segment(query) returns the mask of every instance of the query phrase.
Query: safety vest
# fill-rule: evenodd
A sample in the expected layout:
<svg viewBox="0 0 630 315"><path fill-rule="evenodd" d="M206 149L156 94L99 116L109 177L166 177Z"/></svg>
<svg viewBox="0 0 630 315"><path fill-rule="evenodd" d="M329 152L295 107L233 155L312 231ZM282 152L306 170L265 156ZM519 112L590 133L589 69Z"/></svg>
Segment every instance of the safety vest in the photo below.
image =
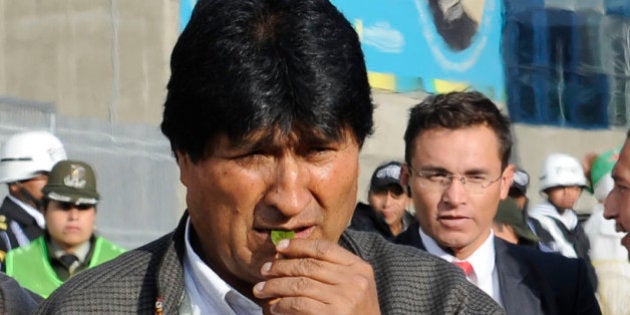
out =
<svg viewBox="0 0 630 315"><path fill-rule="evenodd" d="M20 285L46 298L57 288L64 282L58 277L49 261L46 243L44 237L42 236L32 241L29 245L17 248L8 252L6 256L6 274L18 281ZM114 258L124 252L125 250L117 246L101 237L96 237L94 244L94 250L87 268L91 268Z"/></svg>

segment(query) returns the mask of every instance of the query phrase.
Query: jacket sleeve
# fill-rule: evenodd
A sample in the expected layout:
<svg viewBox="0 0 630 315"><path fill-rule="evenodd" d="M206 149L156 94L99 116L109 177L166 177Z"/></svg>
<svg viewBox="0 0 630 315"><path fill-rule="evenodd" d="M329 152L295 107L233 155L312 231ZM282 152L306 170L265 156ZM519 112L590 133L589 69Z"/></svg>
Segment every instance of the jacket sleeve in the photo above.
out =
<svg viewBox="0 0 630 315"><path fill-rule="evenodd" d="M577 290L575 299L576 305L576 310L575 314L601 314L600 308L595 296L593 287L590 280L589 273L587 266L587 262L582 259L578 259L578 266L577 281L576 290Z"/></svg>

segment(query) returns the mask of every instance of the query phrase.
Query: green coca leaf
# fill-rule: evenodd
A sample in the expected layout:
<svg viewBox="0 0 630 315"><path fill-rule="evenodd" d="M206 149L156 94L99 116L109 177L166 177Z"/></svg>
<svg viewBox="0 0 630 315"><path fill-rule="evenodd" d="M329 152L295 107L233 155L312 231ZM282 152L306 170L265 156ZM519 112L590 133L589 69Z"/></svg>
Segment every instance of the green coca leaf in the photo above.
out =
<svg viewBox="0 0 630 315"><path fill-rule="evenodd" d="M281 240L286 239L291 239L294 237L295 233L294 231L272 230L271 233L271 239L274 245L277 245Z"/></svg>

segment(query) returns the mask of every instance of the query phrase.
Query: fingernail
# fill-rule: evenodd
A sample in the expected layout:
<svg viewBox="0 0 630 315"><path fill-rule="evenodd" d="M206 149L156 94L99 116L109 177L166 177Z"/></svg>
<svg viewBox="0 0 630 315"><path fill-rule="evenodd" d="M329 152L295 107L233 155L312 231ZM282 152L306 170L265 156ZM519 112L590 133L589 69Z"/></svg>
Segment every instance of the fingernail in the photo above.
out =
<svg viewBox="0 0 630 315"><path fill-rule="evenodd" d="M259 292L263 290L265 286L266 282L261 282L257 283L254 287L254 290Z"/></svg>
<svg viewBox="0 0 630 315"><path fill-rule="evenodd" d="M271 262L267 262L262 265L262 272L265 273L269 272L271 268L272 264Z"/></svg>
<svg viewBox="0 0 630 315"><path fill-rule="evenodd" d="M279 241L277 245L277 248L283 249L288 247L290 242L289 239L283 239Z"/></svg>

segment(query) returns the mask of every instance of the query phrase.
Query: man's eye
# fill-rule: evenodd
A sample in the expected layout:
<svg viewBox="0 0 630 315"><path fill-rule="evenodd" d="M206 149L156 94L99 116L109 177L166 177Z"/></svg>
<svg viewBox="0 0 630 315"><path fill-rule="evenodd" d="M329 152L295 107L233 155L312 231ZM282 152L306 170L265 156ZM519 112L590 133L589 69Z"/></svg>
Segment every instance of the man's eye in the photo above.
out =
<svg viewBox="0 0 630 315"><path fill-rule="evenodd" d="M445 174L441 173L437 173L433 174L429 174L427 177L430 181L439 182L447 181L449 178L449 176Z"/></svg>
<svg viewBox="0 0 630 315"><path fill-rule="evenodd" d="M613 189L615 189L620 192L625 193L629 191L630 191L630 187L623 185L615 184Z"/></svg>
<svg viewBox="0 0 630 315"><path fill-rule="evenodd" d="M322 146L314 146L306 149L306 152L303 153L306 157L311 158L320 158L325 156L330 153L334 152L336 150L332 147Z"/></svg>
<svg viewBox="0 0 630 315"><path fill-rule="evenodd" d="M467 182L478 183L482 183L486 181L486 176L482 175L469 175L471 176L466 176L466 180Z"/></svg>

